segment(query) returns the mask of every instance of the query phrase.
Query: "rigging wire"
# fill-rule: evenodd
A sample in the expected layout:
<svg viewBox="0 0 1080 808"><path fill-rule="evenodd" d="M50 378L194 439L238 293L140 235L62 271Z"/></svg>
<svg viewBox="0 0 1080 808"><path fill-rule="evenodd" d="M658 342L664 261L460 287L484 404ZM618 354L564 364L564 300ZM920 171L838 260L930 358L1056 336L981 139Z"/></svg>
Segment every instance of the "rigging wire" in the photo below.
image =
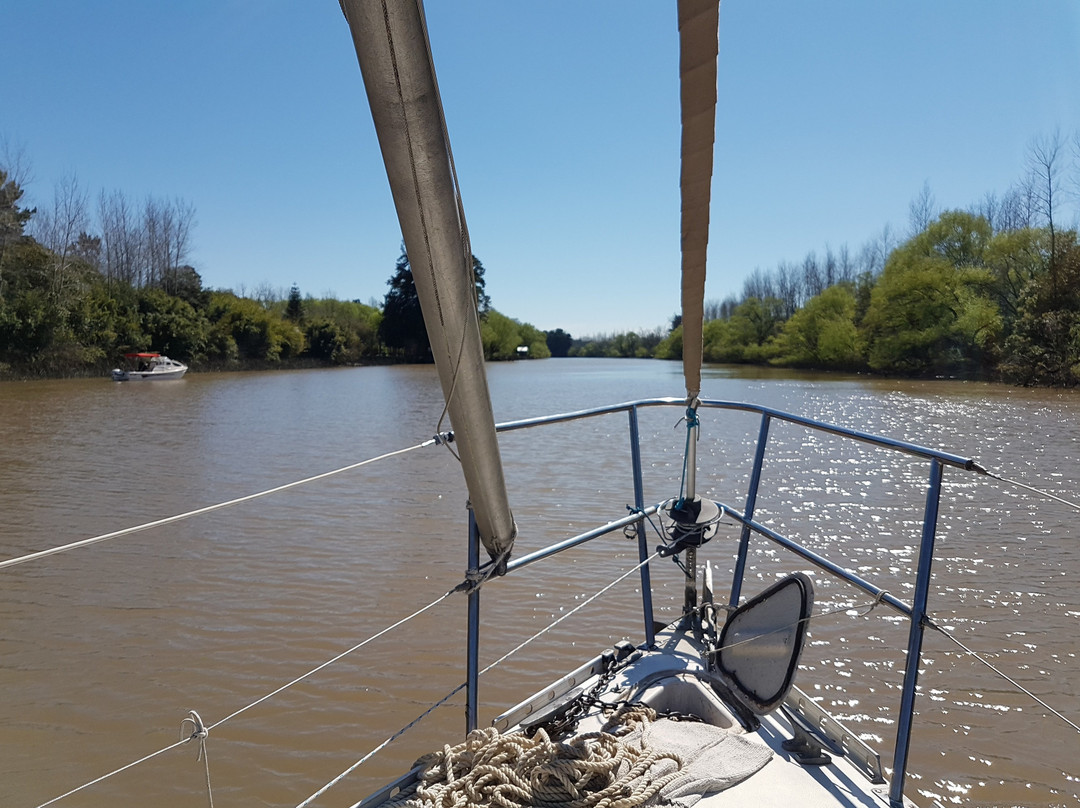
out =
<svg viewBox="0 0 1080 808"><path fill-rule="evenodd" d="M1018 481L1013 479L1006 478L984 469L982 473L991 478L1017 487L1058 502L1067 506L1075 510L1080 511L1080 503L1074 502L1049 492Z"/></svg>
<svg viewBox="0 0 1080 808"><path fill-rule="evenodd" d="M1071 720L1034 693L1006 674L976 652L961 642L943 627L928 619L925 623L926 627L930 628L944 636L960 648L967 654L984 665L1018 690L1029 697L1059 719L1067 724L1075 730L1080 733L1080 725Z"/></svg>
<svg viewBox="0 0 1080 808"><path fill-rule="evenodd" d="M600 597L621 582L657 557L659 553L654 553L647 558L625 572L574 608L562 615L533 635L479 671L479 676L487 673L568 618ZM399 730L296 806L296 808L305 808L316 799L353 772L369 759L418 723L425 717L467 686L463 683L434 704L409 724Z"/></svg>
<svg viewBox="0 0 1080 808"><path fill-rule="evenodd" d="M0 570L42 558L174 523L190 518L251 501L303 485L314 482L382 460L436 444L440 441L434 437L420 444L390 452L340 468L245 496L139 525L85 539L18 557L0 561Z"/></svg>

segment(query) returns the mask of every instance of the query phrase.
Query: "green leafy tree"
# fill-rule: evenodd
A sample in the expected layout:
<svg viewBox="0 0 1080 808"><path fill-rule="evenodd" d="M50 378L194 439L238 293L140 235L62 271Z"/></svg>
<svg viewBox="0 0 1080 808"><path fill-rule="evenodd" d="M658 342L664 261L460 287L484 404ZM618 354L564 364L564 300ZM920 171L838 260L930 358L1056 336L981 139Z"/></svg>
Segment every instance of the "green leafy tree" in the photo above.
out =
<svg viewBox="0 0 1080 808"><path fill-rule="evenodd" d="M752 296L737 306L729 318L706 323L703 332L703 359L708 362L751 363L767 361L772 355L772 338L778 333L783 321L784 304L780 299L772 297L763 299Z"/></svg>
<svg viewBox="0 0 1080 808"><path fill-rule="evenodd" d="M338 324L328 320L311 321L307 326L305 332L306 346L306 352L309 356L335 364L341 364L345 362L347 357L347 342L344 332Z"/></svg>
<svg viewBox="0 0 1080 808"><path fill-rule="evenodd" d="M304 311L303 302L300 291L297 285L293 284L290 290L285 310L285 319L295 324L301 324L304 318Z"/></svg>
<svg viewBox="0 0 1080 808"><path fill-rule="evenodd" d="M776 341L777 356L771 361L775 364L800 367L842 369L854 369L863 364L858 333L855 322L856 300L852 284L840 284L828 288L810 301L785 322Z"/></svg>
<svg viewBox="0 0 1080 808"><path fill-rule="evenodd" d="M681 323L681 317L680 322L676 327L672 329L668 335L661 340L654 350L654 356L659 359L672 360L682 360L683 333Z"/></svg>
<svg viewBox="0 0 1080 808"><path fill-rule="evenodd" d="M24 230L36 210L19 207L19 203L23 195L23 190L5 170L0 167L0 300L3 300L5 293L5 272L9 256L9 249L25 240Z"/></svg>
<svg viewBox="0 0 1080 808"><path fill-rule="evenodd" d="M304 335L295 324L289 322L269 311L256 301L238 297L230 293L213 293L208 318L212 324L208 340L214 358L221 360L250 360L274 363L300 356L304 349Z"/></svg>
<svg viewBox="0 0 1080 808"><path fill-rule="evenodd" d="M207 320L186 301L168 294L159 288L147 288L141 291L138 302L138 309L142 333L146 336L150 348L177 359L188 361L202 358L206 351L209 328Z"/></svg>
<svg viewBox="0 0 1080 808"><path fill-rule="evenodd" d="M1076 231L1058 231L1054 243L1058 255L1053 262L1048 261L1027 280L1018 298L1012 332L1005 340L1001 372L1006 379L1025 385L1075 386L1080 382L1080 250Z"/></svg>
<svg viewBox="0 0 1080 808"><path fill-rule="evenodd" d="M517 348L523 344L519 323L494 310L490 310L481 324L481 334L485 358L489 360L508 360L517 358Z"/></svg>
<svg viewBox="0 0 1080 808"><path fill-rule="evenodd" d="M409 361L432 361L429 340L409 260L404 247L395 267L395 272L387 282L390 288L384 299L383 317L379 327L379 336L384 345L394 353ZM481 319L485 319L490 309L490 298L486 293L485 270L480 261L473 255L473 271L478 309Z"/></svg>
<svg viewBox="0 0 1080 808"><path fill-rule="evenodd" d="M305 300L305 316L312 321L329 321L338 326L345 341L345 353L343 362L359 362L364 358L378 356L381 350L378 335L379 326L382 320L382 313L375 307L356 301L343 301L330 298L322 299L310 299Z"/></svg>
<svg viewBox="0 0 1080 808"><path fill-rule="evenodd" d="M966 372L991 367L996 357L996 346L1002 325L999 311L991 296L993 276L985 265L985 251L992 235L987 220L962 211L948 211L891 254L872 292L870 304L863 322L870 368L881 371L913 375Z"/></svg>
<svg viewBox="0 0 1080 808"><path fill-rule="evenodd" d="M409 361L432 361L429 340L418 295L407 255L403 250L397 262L394 273L387 282L390 288L384 299L382 320L379 327L379 337L383 344L394 353Z"/></svg>
<svg viewBox="0 0 1080 808"><path fill-rule="evenodd" d="M543 359L551 357L551 353L548 347L546 334L529 323L521 323L519 327L521 346L527 348L527 358L534 359Z"/></svg>
<svg viewBox="0 0 1080 808"><path fill-rule="evenodd" d="M573 344L573 339L571 335L560 328L550 331L545 332L546 344L551 356L556 357L567 357Z"/></svg>

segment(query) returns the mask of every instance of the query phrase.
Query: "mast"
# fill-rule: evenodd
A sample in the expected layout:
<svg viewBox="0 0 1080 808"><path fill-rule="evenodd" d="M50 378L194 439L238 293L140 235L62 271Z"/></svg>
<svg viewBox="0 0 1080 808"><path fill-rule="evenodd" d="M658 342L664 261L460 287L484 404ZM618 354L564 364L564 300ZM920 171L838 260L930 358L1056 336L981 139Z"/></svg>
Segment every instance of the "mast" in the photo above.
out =
<svg viewBox="0 0 1080 808"><path fill-rule="evenodd" d="M472 269L472 254L430 49L421 0L341 0L341 7L350 26L408 256L423 313L480 536L490 556L505 561L517 532L508 501L485 372Z"/></svg>

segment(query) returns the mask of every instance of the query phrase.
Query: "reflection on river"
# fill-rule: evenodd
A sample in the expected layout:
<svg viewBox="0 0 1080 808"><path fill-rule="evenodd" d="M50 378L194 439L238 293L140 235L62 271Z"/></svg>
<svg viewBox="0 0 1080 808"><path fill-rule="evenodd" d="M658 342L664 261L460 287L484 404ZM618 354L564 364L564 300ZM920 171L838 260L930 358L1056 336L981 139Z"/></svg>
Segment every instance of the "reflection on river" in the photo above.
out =
<svg viewBox="0 0 1080 808"><path fill-rule="evenodd" d="M212 724L440 595L461 579L465 556L464 488L450 452L434 446L240 506L0 572L0 805L33 806L172 742L191 708ZM431 367L372 367L277 373L194 375L174 384L126 386L101 380L0 384L0 558L6 558L237 497L424 441L434 433L443 405ZM1011 486L949 469L946 481L931 609L939 622L1075 721L1080 712L1080 549L1076 513ZM219 727L207 741L215 799L222 804L294 805L464 680L464 601L451 599L412 623ZM1080 440L1080 394L969 383L915 382L716 368L707 370L702 397L750 401L975 457L998 474L1075 498ZM912 796L926 805L1077 805L1080 787L1080 736L931 631L927 636L909 781ZM906 601L926 483L925 463L886 463L872 450L839 455L836 444L783 426L772 433L780 452L766 468L757 516L844 560ZM517 555L622 514L631 498L625 415L501 437L512 503L521 529ZM817 610L840 612L814 622L799 684L890 759L906 626L882 609L866 615L841 610L867 599L816 574ZM636 563L636 547L621 537L602 540L484 588L483 662L494 659ZM676 365L644 360L551 360L491 366L492 396L499 421L651 396L678 395L683 386ZM635 587L628 582L482 679L482 722L617 639L641 637ZM200 805L205 800L204 767L185 745L91 788L59 805ZM741 505L757 423L752 416L706 411L702 417L699 489ZM463 700L456 699L369 763L319 804L347 805L461 728ZM678 493L682 445L677 409L642 413L647 502ZM759 542L744 595L799 565ZM682 597L675 565L654 562L657 610L673 617ZM737 532L729 525L700 555L729 571Z"/></svg>

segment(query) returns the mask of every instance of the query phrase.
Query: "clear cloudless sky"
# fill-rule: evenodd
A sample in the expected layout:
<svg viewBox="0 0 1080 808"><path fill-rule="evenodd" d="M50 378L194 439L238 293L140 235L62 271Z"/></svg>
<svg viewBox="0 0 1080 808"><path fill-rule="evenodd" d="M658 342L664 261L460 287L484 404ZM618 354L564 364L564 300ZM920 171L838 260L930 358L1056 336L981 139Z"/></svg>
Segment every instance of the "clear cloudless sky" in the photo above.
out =
<svg viewBox="0 0 1080 808"><path fill-rule="evenodd" d="M120 190L131 200L181 198L197 209L191 260L207 286L250 292L268 284L284 293L295 282L304 294L381 301L399 252L400 235L346 22L335 0L0 0L4 50L0 96L0 138L31 165L27 201L47 209L58 181L74 175L96 211L98 193ZM1080 131L1080 4L1073 0L727 0L721 5L718 127L707 298L739 293L748 272L846 244L854 254L887 224L904 233L911 200L928 184L939 207L968 207L990 192L1002 193L1023 175L1027 147L1035 136ZM678 98L676 4L659 0L552 0L530 3L489 0L433 0L426 5L430 34L475 253L487 268L488 290L498 311L543 329L563 328L576 336L663 326L679 308Z"/></svg>

